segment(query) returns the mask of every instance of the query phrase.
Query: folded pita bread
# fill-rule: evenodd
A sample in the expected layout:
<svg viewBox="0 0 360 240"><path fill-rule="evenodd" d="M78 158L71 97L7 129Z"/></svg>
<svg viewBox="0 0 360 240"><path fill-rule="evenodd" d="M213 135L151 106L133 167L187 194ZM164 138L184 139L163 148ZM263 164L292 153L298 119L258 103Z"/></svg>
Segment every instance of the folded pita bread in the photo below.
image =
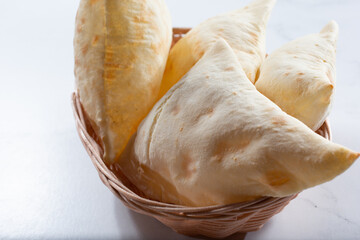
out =
<svg viewBox="0 0 360 240"><path fill-rule="evenodd" d="M278 105L283 110L304 123L313 130L317 130L322 125L329 113L332 102L336 75L335 70L336 46L338 31L338 25L333 20L324 27L320 33L309 35L295 40L286 44L272 53L264 62L261 67L260 76L256 83L256 88L262 93Z"/></svg>
<svg viewBox="0 0 360 240"><path fill-rule="evenodd" d="M220 40L201 59L155 106L139 127L123 155L120 164L122 170L132 182L150 198L165 202L194 206L202 206L233 203L257 198L261 196L269 196L280 197L296 193L302 190L330 180L347 169L359 155L342 146L333 143L318 135L298 120L288 115L268 99L258 92L253 84L248 80L231 48L224 40Z"/></svg>
<svg viewBox="0 0 360 240"><path fill-rule="evenodd" d="M75 56L75 72L77 89L83 106L90 119L97 134L103 140L105 151L105 160L109 163L117 159L141 121L147 114L156 102L172 38L171 19L167 8L163 0L131 0L127 1L113 0L81 0L76 20L76 29L74 42Z"/></svg>
<svg viewBox="0 0 360 240"><path fill-rule="evenodd" d="M275 4L275 0L256 0L244 8L214 17L207 20L195 27L189 32L178 42L175 45L170 52L161 86L159 97L160 98L184 75L188 72L193 65L198 61L209 47L220 38L224 38L234 50L246 74L251 81L254 82L259 68L265 57L265 32L267 23L271 10Z"/></svg>

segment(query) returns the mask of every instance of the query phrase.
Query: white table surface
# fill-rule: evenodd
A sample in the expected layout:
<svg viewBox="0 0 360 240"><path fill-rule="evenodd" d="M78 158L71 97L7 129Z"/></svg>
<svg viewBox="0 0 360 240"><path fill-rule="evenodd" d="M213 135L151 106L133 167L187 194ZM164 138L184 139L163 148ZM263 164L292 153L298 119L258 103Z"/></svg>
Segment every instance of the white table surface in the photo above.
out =
<svg viewBox="0 0 360 240"><path fill-rule="evenodd" d="M152 218L133 213L125 208L101 182L77 135L70 105L70 95L74 88L72 39L74 30L74 19L79 0L50 1L46 0L14 0L1 2L0 9L0 195L0 239L16 238L27 239L39 238L48 239L192 239L175 233ZM340 34L338 43L336 99L330 117L333 133L333 140L360 152L360 59L360 28L360 0L278 0L268 25L267 51L270 52L288 41L306 34L319 31L329 20L334 19L340 24ZM271 219L260 231L246 234L246 239L360 239L360 164L357 162L346 172L332 181L303 192L280 213ZM173 26L193 26L212 15L243 6L250 1L228 0L167 0L173 19Z"/></svg>

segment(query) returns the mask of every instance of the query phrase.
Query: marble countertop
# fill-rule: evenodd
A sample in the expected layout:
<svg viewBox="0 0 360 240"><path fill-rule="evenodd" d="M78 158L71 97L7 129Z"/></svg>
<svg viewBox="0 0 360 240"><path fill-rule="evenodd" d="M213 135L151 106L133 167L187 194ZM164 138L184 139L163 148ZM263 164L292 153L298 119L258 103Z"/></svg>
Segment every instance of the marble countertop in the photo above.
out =
<svg viewBox="0 0 360 240"><path fill-rule="evenodd" d="M72 39L74 28L74 19L79 1L18 0L4 2L0 9L0 110L0 239L18 238L23 239L176 239L191 239L174 232L152 218L128 211L121 203L101 182L76 133L70 102L70 95L74 88ZM267 51L271 52L285 43L300 36L318 31L331 19L337 20L340 27L337 55L337 81L335 101L330 118L334 141L360 152L360 59L360 34L359 30L360 16L360 0L278 0L268 24ZM275 216L259 231L247 234L244 239L354 239L360 237L360 165L357 161L349 170L332 181L304 191L279 214ZM213 15L243 6L250 1L226 0L166 0L172 14L174 26L190 27Z"/></svg>

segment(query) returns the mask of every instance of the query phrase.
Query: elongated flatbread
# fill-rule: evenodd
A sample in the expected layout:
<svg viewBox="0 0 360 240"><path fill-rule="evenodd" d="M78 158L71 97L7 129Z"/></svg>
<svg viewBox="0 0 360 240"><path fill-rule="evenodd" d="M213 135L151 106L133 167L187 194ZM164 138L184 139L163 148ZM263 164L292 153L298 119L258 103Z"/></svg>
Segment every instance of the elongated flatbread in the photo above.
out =
<svg viewBox="0 0 360 240"><path fill-rule="evenodd" d="M224 40L220 40L201 59L155 106L142 123L122 156L125 161L120 161L120 166L124 172L135 185L151 198L161 201L192 206L201 206L233 203L257 198L261 196L271 196L280 197L296 193L302 190L330 180L347 169L359 155L318 135L298 120L288 115L272 102L257 91L254 85L248 80L231 48Z"/></svg>
<svg viewBox="0 0 360 240"><path fill-rule="evenodd" d="M336 45L338 33L338 26L336 22L332 21L322 29L320 33L309 35L295 40L286 44L275 51L266 59L261 67L260 76L255 85L258 90L278 105L283 110L304 123L313 130L317 130L322 125L329 113L332 102L336 75L335 71L336 49Z"/></svg>
<svg viewBox="0 0 360 240"><path fill-rule="evenodd" d="M81 0L76 20L76 29L74 42L75 56L75 72L77 89L83 106L91 121L96 132L104 144L105 152L105 160L109 163L115 161L122 152L131 136L136 130L138 125L151 109L157 98L158 93L172 39L171 18L163 0Z"/></svg>
<svg viewBox="0 0 360 240"><path fill-rule="evenodd" d="M160 98L184 75L188 72L191 68L211 46L215 42L220 38L224 38L234 50L246 74L251 81L254 82L259 68L265 57L265 35L267 22L276 0L256 0L247 6L241 9L214 17L207 20L195 27L189 32L174 46L170 52L161 86L159 97Z"/></svg>

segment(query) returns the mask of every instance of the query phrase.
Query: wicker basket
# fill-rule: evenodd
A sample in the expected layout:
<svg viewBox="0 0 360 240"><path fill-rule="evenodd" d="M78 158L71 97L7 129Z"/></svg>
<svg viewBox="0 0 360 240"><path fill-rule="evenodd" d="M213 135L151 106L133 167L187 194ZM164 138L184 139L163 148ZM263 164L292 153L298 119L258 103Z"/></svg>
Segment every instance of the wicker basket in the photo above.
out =
<svg viewBox="0 0 360 240"><path fill-rule="evenodd" d="M103 150L98 139L90 125L85 113L81 105L78 95L75 92L72 96L72 102L76 124L77 131L83 144L100 176L102 181L123 203L127 207L137 212L154 217L177 232L183 234L191 236L204 236L214 238L224 238L238 232L244 232L255 231L259 229L274 215L280 212L296 195L281 198L265 197L252 201L226 205L221 205L206 207L188 207L177 205L164 203L148 199L132 184L126 178L118 168L106 165L103 160ZM331 138L330 127L326 121L316 133L330 140ZM174 43L180 39L189 29L174 29Z"/></svg>

